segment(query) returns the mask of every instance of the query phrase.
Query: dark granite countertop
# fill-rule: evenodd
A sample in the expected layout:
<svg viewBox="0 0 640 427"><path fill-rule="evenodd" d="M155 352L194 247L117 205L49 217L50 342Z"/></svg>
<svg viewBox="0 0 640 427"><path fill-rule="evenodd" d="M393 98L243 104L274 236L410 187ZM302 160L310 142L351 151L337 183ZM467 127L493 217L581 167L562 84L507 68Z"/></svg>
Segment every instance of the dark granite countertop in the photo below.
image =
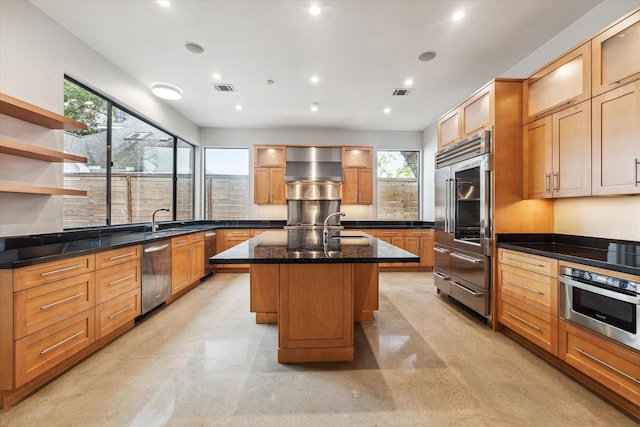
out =
<svg viewBox="0 0 640 427"><path fill-rule="evenodd" d="M342 263L419 262L420 257L362 232L345 230L339 231L330 231L327 244L323 244L322 230L284 230L266 232L246 241L208 259L211 264L243 264L247 263L260 264L326 263Z"/></svg>
<svg viewBox="0 0 640 427"><path fill-rule="evenodd" d="M253 220L219 221L205 220L207 221L187 221L163 222L159 224L160 232L153 234L148 231L148 224L140 224L76 229L58 233L0 238L0 269L10 269L82 255L137 244L143 244L151 241L169 238L183 234L206 230L219 229L250 228L281 230L287 223L283 220ZM347 229L388 228L433 228L433 222L415 221L387 221L369 220L367 221L342 221L342 225Z"/></svg>
<svg viewBox="0 0 640 427"><path fill-rule="evenodd" d="M577 236L548 233L539 234L497 234L497 247L515 250L523 252L552 258L635 275L640 275L640 242Z"/></svg>

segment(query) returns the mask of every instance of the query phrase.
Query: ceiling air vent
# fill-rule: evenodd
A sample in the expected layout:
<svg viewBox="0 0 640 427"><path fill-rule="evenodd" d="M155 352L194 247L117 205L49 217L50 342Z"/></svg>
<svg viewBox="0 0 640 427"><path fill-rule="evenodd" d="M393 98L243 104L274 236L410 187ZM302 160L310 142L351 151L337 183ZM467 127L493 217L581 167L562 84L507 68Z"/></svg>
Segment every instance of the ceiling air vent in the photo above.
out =
<svg viewBox="0 0 640 427"><path fill-rule="evenodd" d="M410 93L411 89L410 89L398 88L400 89L395 89L393 92L393 96L406 96Z"/></svg>
<svg viewBox="0 0 640 427"><path fill-rule="evenodd" d="M220 92L236 92L236 91L232 84L214 84L215 89Z"/></svg>

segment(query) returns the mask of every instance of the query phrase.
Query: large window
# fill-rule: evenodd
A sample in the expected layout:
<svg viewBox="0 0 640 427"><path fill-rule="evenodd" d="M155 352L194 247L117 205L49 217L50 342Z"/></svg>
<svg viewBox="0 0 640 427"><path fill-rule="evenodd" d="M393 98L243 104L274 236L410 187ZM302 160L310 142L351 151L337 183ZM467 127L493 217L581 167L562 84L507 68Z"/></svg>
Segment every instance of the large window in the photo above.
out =
<svg viewBox="0 0 640 427"><path fill-rule="evenodd" d="M205 219L248 219L249 189L249 150L245 148L205 148Z"/></svg>
<svg viewBox="0 0 640 427"><path fill-rule="evenodd" d="M172 211L158 213L157 220L193 219L194 149L191 145L138 117L119 106L70 80L65 80L65 115L88 125L88 131L65 132L64 143L65 151L88 158L87 164L65 164L65 188L87 190L87 197L65 196L63 228L72 228L149 222L153 211L158 208L168 208Z"/></svg>
<svg viewBox="0 0 640 427"><path fill-rule="evenodd" d="M419 151L404 151L378 150L377 157L378 219L387 220L419 220L419 180L420 160Z"/></svg>

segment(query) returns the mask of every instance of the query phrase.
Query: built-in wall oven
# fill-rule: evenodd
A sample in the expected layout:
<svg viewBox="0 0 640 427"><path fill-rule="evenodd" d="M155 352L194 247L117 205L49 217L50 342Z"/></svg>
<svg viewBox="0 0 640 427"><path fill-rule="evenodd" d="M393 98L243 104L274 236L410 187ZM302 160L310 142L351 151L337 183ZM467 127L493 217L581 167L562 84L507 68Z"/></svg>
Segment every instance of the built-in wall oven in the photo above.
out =
<svg viewBox="0 0 640 427"><path fill-rule="evenodd" d="M558 279L559 285L559 307L560 315L565 319L631 347L640 350L640 278L637 282L592 271L587 266L583 269L564 266L560 266Z"/></svg>
<svg viewBox="0 0 640 427"><path fill-rule="evenodd" d="M491 148L492 144L492 129L486 129L436 153L435 170L435 208L434 281L439 293L443 293L455 299L484 317L489 321L491 317L490 295L491 273L492 200Z"/></svg>

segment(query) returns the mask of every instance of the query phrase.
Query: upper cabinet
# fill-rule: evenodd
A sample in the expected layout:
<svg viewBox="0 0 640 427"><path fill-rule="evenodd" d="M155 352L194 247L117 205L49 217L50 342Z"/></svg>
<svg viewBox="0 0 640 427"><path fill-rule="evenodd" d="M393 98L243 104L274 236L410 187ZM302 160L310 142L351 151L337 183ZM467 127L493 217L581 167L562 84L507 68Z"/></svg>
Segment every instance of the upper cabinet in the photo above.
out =
<svg viewBox="0 0 640 427"><path fill-rule="evenodd" d="M460 116L460 110L457 108L447 113L438 120L438 149L442 148L455 142L460 139L461 135Z"/></svg>
<svg viewBox="0 0 640 427"><path fill-rule="evenodd" d="M365 146L344 146L342 149L342 168L372 168L373 162L373 147Z"/></svg>
<svg viewBox="0 0 640 427"><path fill-rule="evenodd" d="M617 194L640 194L640 81L636 81L600 95L592 99L592 129L593 138L592 191L594 195Z"/></svg>
<svg viewBox="0 0 640 427"><path fill-rule="evenodd" d="M88 126L84 124L4 94L0 93L0 113L23 121L54 130L71 130L75 129L86 130ZM86 158L17 141L0 138L0 153L46 162L53 162L72 161L80 163L87 163ZM53 187L47 187L5 182L0 182L0 192L30 194L86 196L87 192L82 190L75 190Z"/></svg>
<svg viewBox="0 0 640 427"><path fill-rule="evenodd" d="M528 123L544 116L591 98L591 43L587 42L556 60L535 73L524 82L523 89L524 104L523 109L523 123Z"/></svg>
<svg viewBox="0 0 640 427"><path fill-rule="evenodd" d="M286 157L286 146L264 146L256 145L254 148L254 167L285 167Z"/></svg>
<svg viewBox="0 0 640 427"><path fill-rule="evenodd" d="M592 40L592 92L595 96L640 78L640 10L634 13L602 32Z"/></svg>

